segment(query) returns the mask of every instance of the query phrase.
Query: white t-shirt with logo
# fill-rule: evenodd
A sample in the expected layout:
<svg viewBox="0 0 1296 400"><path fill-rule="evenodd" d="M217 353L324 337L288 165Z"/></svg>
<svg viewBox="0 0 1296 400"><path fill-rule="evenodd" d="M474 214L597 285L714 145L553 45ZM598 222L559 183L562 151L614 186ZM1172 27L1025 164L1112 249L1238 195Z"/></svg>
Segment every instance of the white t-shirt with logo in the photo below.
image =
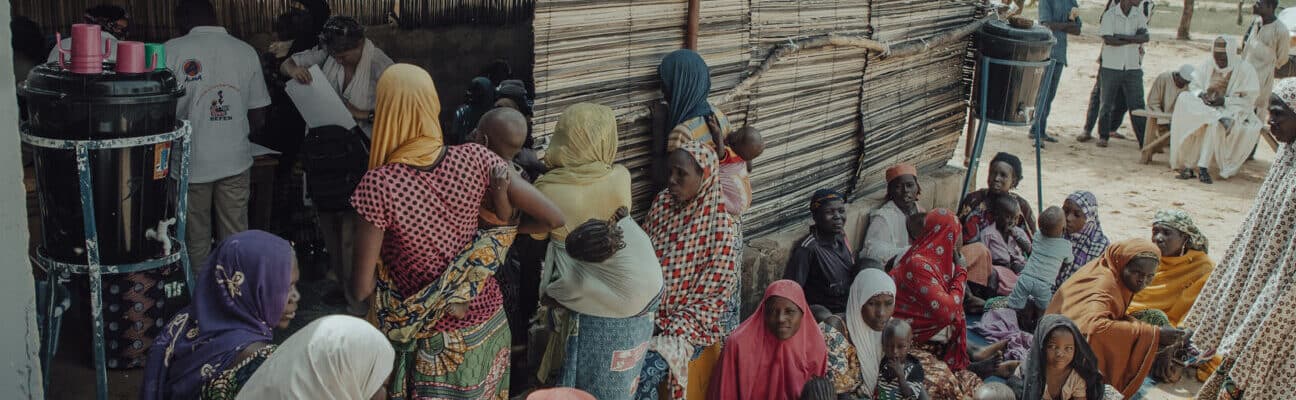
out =
<svg viewBox="0 0 1296 400"><path fill-rule="evenodd" d="M248 110L269 106L271 102L264 80L258 55L250 45L228 34L223 27L202 26L194 28L186 35L166 42L167 67L174 73L185 91L177 106L177 117L189 121L193 129L193 148L191 154L190 183L208 183L239 174L251 167L253 160L250 151Z"/></svg>

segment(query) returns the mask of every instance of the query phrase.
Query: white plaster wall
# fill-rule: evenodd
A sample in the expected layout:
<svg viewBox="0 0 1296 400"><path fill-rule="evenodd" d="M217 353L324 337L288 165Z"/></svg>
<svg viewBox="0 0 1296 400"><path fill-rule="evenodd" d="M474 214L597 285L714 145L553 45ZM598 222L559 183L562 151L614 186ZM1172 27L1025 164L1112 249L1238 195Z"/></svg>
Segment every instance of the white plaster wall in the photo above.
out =
<svg viewBox="0 0 1296 400"><path fill-rule="evenodd" d="M35 310L34 280L28 260L28 233L24 186L22 180L21 146L18 134L18 111L12 59L9 0L0 0L0 50L0 87L0 261L0 314L0 359L4 366L0 371L0 397L8 399L43 399L39 359L39 340Z"/></svg>

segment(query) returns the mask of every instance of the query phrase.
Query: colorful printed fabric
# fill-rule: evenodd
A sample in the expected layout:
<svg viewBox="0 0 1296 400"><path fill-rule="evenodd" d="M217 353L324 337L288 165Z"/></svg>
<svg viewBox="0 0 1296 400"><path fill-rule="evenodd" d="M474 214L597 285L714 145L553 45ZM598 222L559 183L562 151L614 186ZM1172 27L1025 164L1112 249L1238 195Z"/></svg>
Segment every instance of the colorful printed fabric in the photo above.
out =
<svg viewBox="0 0 1296 400"><path fill-rule="evenodd" d="M829 202L834 201L840 201L845 202L845 196L836 190L824 188L825 189L818 189L812 194L809 208L812 213L815 212Z"/></svg>
<svg viewBox="0 0 1296 400"><path fill-rule="evenodd" d="M352 204L359 215L385 233L380 254L383 266L390 274L390 284L400 298L410 297L439 279L449 265L473 240L477 232L479 212L489 181L489 170L498 165L507 165L504 161L484 147L476 144L448 147L443 158L433 169L425 171L399 163L391 163L368 171L353 193ZM458 330L483 323L502 307L502 298L496 279L486 279L480 295L471 299L469 316L465 319L442 319L434 329L442 331Z"/></svg>
<svg viewBox="0 0 1296 400"><path fill-rule="evenodd" d="M981 189L967 194L959 204L958 213L958 219L962 225L964 241L968 243L980 241L980 232L986 229L996 220L990 210L991 198L996 195L985 189ZM1035 232L1034 221L1035 221L1034 212L1028 201L1015 193L1009 192L1002 195L1012 196L1019 202L1022 217L1018 224L1029 236L1033 236Z"/></svg>
<svg viewBox="0 0 1296 400"><path fill-rule="evenodd" d="M426 371L422 366L427 355L437 353L424 351L429 346L446 346L449 350L460 344L470 351L477 342L466 342L468 333L482 331L496 319L507 320L498 306L486 324L453 331L438 330L451 303L469 303L481 296L506 254L516 234L516 227L502 227L485 230L455 258L436 280L409 297L403 297L395 290L390 273L385 266L380 266L374 300L376 325L390 339L398 354L389 391L391 399L418 398L421 394L420 386L432 381L445 385L469 383L474 387L482 381L457 381ZM481 333L480 340L495 340L496 332ZM504 345L506 350L511 340L507 329L503 329ZM444 368L443 364L437 370L444 373L456 371L456 368ZM509 367L507 350L504 361L504 368ZM452 355L445 355L451 362L456 358ZM471 378L471 374L459 377Z"/></svg>
<svg viewBox="0 0 1296 400"><path fill-rule="evenodd" d="M256 351L252 356L232 367L225 369L210 381L203 385L200 400L234 400L243 387L257 370L272 354L277 348L271 344Z"/></svg>
<svg viewBox="0 0 1296 400"><path fill-rule="evenodd" d="M141 393L141 400L191 399L199 397L203 385L211 381L222 371L230 370L230 364L242 350L255 343L270 343L273 338L273 329L282 319L292 289L293 252L290 244L285 240L267 232L253 230L239 233L224 240L213 253L198 277L192 304L175 315L155 340L150 350Z"/></svg>
<svg viewBox="0 0 1296 400"><path fill-rule="evenodd" d="M862 379L862 372L855 348L844 332L825 322L818 325L824 336L828 352L828 370L836 393L848 395L853 398L863 398L871 395L871 390Z"/></svg>
<svg viewBox="0 0 1296 400"><path fill-rule="evenodd" d="M1162 209L1155 212L1154 223L1167 226L1181 232L1187 239L1186 245L1187 249L1199 251L1203 253L1209 253L1208 248L1208 240L1195 224L1189 215L1185 211L1176 209Z"/></svg>
<svg viewBox="0 0 1296 400"><path fill-rule="evenodd" d="M948 365L934 355L933 351L939 350L935 346L919 345L927 349L919 349L911 350L909 355L918 359L924 371L926 389L931 399L972 399L977 388L982 385L982 379L969 370L952 371Z"/></svg>
<svg viewBox="0 0 1296 400"><path fill-rule="evenodd" d="M697 196L687 203L681 203L667 190L663 190L655 200L644 225L645 230L652 239L664 271L666 289L658 311L656 323L663 337L655 338L655 343L669 343L671 337L683 339L688 345L704 347L718 342L727 333L718 322L728 309L727 302L733 295L738 280L735 224L732 216L725 212L717 179L718 158L714 151L697 143L689 143L683 147L702 168L702 181ZM682 398L687 379L686 352L653 347L654 351L662 353L672 365L675 398Z"/></svg>
<svg viewBox="0 0 1296 400"><path fill-rule="evenodd" d="M511 339L506 317L501 309L484 323L460 330L440 332L431 337L417 340L413 343L409 352L398 352L398 365L404 364L402 370L394 370L388 392L390 400L439 399L481 399L504 400L509 398Z"/></svg>
<svg viewBox="0 0 1296 400"><path fill-rule="evenodd" d="M1074 260L1070 267L1061 271L1058 276L1053 288L1055 290L1072 275L1091 260L1098 258L1111 242L1104 233L1099 219L1097 198L1093 193L1086 191L1078 191L1071 194L1067 199L1080 207L1086 218L1086 222L1083 228L1078 232L1069 233L1068 238L1072 243Z"/></svg>
<svg viewBox="0 0 1296 400"><path fill-rule="evenodd" d="M1250 399L1287 398L1296 392L1296 347L1276 343L1286 343L1296 329L1296 292L1293 288L1296 254L1291 245L1296 234L1296 208L1291 207L1296 187L1296 147L1285 145L1280 148L1267 176L1257 192L1254 204L1238 231L1237 235L1220 260L1189 313L1185 316L1183 326L1194 329L1193 343L1200 348L1214 348L1218 354L1235 361L1230 368L1220 368L1238 391L1244 390ZM1222 387L1209 385L1198 395L1204 399L1228 398ZM1278 82L1274 92L1281 93L1291 87L1296 80L1285 79Z"/></svg>
<svg viewBox="0 0 1296 400"><path fill-rule="evenodd" d="M962 304L967 274L963 267L954 265L954 256L957 251L960 225L952 213L944 209L936 209L927 214L924 234L897 263L895 268L890 273L897 285L896 307L894 317L908 320L914 330L915 342L920 343L928 341L947 328L952 329L948 347L942 354L952 370L966 369L970 362L966 349L966 321Z"/></svg>

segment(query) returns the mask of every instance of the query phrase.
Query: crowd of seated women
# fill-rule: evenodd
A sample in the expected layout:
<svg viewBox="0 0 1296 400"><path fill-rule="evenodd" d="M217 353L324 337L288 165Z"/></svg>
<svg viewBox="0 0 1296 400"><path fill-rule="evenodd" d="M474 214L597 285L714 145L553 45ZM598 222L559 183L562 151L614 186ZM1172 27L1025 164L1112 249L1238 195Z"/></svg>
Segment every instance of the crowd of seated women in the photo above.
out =
<svg viewBox="0 0 1296 400"><path fill-rule="evenodd" d="M746 171L761 149L755 131L733 131L722 114L706 102L710 80L705 61L686 49L668 55L659 69L666 97L661 136L663 186L642 222L630 218L630 173L617 163L617 120L611 108L585 103L570 106L559 117L540 177L523 177L514 159L529 127L524 115L505 107L485 112L464 145L445 145L438 119L440 101L429 73L411 64L394 64L378 79L369 171L351 198L358 216L350 297L370 303L368 321L342 316L321 318L276 347L271 339L296 316L298 270L291 244L271 234L252 230L226 238L200 268L193 304L171 319L151 348L142 399L319 398L350 399L507 398L513 374L529 374L539 386L578 389L582 392L536 391L534 398L889 399L1101 399L1136 397L1147 378L1177 380L1185 360L1197 359L1186 332L1177 327L1212 268L1205 239L1184 211L1158 211L1149 238L1110 242L1102 231L1095 195L1078 191L1036 218L1029 203L1013 192L1022 176L1020 160L1002 152L991 161L988 188L968 194L956 210L923 210L917 169L904 164L888 169L886 202L873 213L860 253L854 253L845 232L847 197L831 188L815 191L808 202L814 225L794 249L782 280L771 283L752 316L737 324L742 213L752 200ZM523 365L512 365L512 331L495 274L518 234L545 241L540 305L530 327L533 356ZM994 341L975 345L970 328L998 332Z"/></svg>

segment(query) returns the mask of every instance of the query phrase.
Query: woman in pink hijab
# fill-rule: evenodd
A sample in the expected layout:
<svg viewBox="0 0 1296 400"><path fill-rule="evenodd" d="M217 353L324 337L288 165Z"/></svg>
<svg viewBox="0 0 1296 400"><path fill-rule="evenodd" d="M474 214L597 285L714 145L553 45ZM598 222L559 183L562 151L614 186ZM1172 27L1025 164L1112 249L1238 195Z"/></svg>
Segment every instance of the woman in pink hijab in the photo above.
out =
<svg viewBox="0 0 1296 400"><path fill-rule="evenodd" d="M817 327L800 286L792 280L780 280L769 285L759 308L729 336L709 388L708 400L759 400L798 399L806 383L814 378L826 375L827 348L821 332Z"/></svg>

